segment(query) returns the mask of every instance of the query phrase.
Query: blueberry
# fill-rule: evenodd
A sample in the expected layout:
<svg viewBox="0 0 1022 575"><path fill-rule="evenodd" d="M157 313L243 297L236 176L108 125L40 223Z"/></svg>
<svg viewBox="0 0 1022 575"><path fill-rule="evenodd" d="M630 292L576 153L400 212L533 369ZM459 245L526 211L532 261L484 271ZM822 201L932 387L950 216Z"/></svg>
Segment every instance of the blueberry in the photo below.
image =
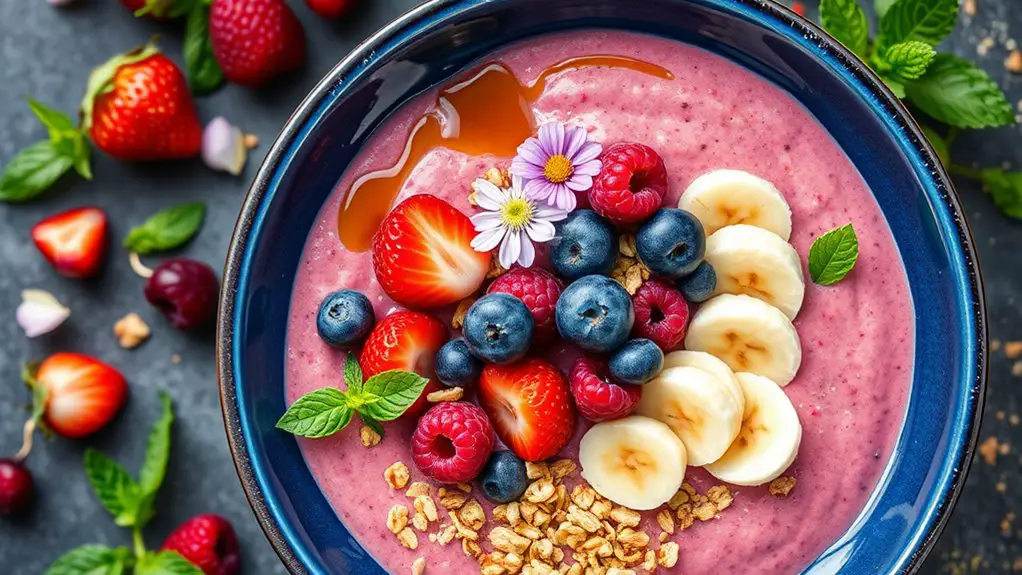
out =
<svg viewBox="0 0 1022 575"><path fill-rule="evenodd" d="M484 361L497 364L510 363L522 358L528 350L533 336L534 324L533 316L525 304L514 296L504 293L494 293L483 296L470 307L464 319L463 332L468 345L473 354Z"/></svg>
<svg viewBox="0 0 1022 575"><path fill-rule="evenodd" d="M701 223L690 213L680 209L668 208L659 210L641 226L636 236L636 250L640 259L655 273L670 278L677 279L692 273L703 259L705 251L705 235Z"/></svg>
<svg viewBox="0 0 1022 575"><path fill-rule="evenodd" d="M556 225L556 236L547 244L550 263L555 272L565 279L572 280L591 274L605 275L611 272L615 263L619 249L617 238L612 225L605 219L588 209L573 210L564 221Z"/></svg>
<svg viewBox="0 0 1022 575"><path fill-rule="evenodd" d="M614 351L626 341L634 323L634 311L630 296L619 283L607 277L599 275L590 275L577 280L567 287L556 304L555 318L559 332L564 339L587 351L600 353Z"/></svg>
<svg viewBox="0 0 1022 575"><path fill-rule="evenodd" d="M350 290L342 290L329 294L323 301L319 309L317 319L317 329L320 336L325 342L334 347L341 348L350 348L355 346L369 334L375 323L375 315L373 307L367 297L358 291Z"/></svg>
<svg viewBox="0 0 1022 575"><path fill-rule="evenodd" d="M438 379L444 384L451 387L460 387L467 388L478 380L483 366L481 362L471 354L468 344L462 337L449 341L443 345L437 353L435 361L435 373Z"/></svg>
<svg viewBox="0 0 1022 575"><path fill-rule="evenodd" d="M658 375L663 368L664 358L663 351L652 340L644 338L638 338L629 341L611 356L609 362L610 375L617 382L626 384L641 385L646 383Z"/></svg>
<svg viewBox="0 0 1022 575"><path fill-rule="evenodd" d="M700 303L709 299L713 294L716 288L717 282L717 278L715 270L705 259L692 273L678 280L676 285L686 300L691 302Z"/></svg>
<svg viewBox="0 0 1022 575"><path fill-rule="evenodd" d="M510 451L495 451L485 465L479 477L482 490L485 496L494 503L503 504L518 500L527 488L530 482L527 475L525 462Z"/></svg>

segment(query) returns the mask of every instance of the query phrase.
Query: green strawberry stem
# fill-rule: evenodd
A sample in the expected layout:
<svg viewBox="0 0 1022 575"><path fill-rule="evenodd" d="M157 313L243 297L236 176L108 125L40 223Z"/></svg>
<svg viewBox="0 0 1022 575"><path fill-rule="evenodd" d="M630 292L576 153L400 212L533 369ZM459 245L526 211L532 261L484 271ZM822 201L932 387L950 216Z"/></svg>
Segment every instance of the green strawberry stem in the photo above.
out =
<svg viewBox="0 0 1022 575"><path fill-rule="evenodd" d="M140 560L146 554L146 550L140 527L136 526L132 528L132 536L134 551L136 558Z"/></svg>

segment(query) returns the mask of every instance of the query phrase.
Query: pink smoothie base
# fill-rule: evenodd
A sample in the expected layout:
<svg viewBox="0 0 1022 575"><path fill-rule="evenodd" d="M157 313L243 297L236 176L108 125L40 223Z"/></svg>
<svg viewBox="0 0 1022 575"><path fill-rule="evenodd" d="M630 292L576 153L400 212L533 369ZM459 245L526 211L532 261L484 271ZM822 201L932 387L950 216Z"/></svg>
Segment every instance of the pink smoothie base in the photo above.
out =
<svg viewBox="0 0 1022 575"><path fill-rule="evenodd" d="M626 140L650 144L664 157L671 180L666 206L674 206L685 187L700 174L719 168L742 169L772 181L785 195L793 210L792 242L804 261L815 236L852 221L860 238L858 267L842 282L826 289L809 283L804 306L795 322L805 355L799 375L785 390L798 412L804 431L800 454L787 474L797 478L798 485L786 501L770 496L765 488L732 487L735 503L716 520L701 522L671 538L681 546L681 561L667 573L738 573L754 565L757 574L796 573L809 564L849 527L867 500L888 461L902 422L912 375L914 314L903 266L884 217L860 175L822 126L785 92L732 62L674 41L622 32L587 31L544 37L514 46L492 56L509 67L522 80L529 83L545 67L572 57L599 54L625 55L658 64L672 71L675 80L662 80L624 69L594 68L569 71L553 79L533 107L539 120L573 121L586 127L594 140L609 143ZM412 423L388 423L385 441L370 450L361 445L356 424L329 439L300 441L307 464L337 514L364 547L391 573L407 573L414 558L425 556L432 573L473 573L477 564L463 554L457 541L440 548L421 534L418 551L403 549L384 525L389 507L410 501L384 484L383 471L397 460L408 464L415 480L424 480L411 463L409 445ZM296 276L287 336L286 393L288 403L314 389L339 385L343 355L320 342L314 326L317 309L325 294L342 287L362 290L373 301L379 318L397 307L381 291L372 272L370 253L348 253L338 241L335 224L342 193L332 195L311 232ZM466 197L469 182L495 164L507 164L508 158L471 157L437 148L416 167L398 199L423 192L440 196L467 214L474 212ZM360 174L392 165L399 157L410 128L436 96L431 92L410 103L381 128L345 175L338 188L345 191ZM689 468L687 478L700 492L717 483L700 469ZM583 424L563 455L575 458ZM554 359L563 365L573 352L563 350Z"/></svg>

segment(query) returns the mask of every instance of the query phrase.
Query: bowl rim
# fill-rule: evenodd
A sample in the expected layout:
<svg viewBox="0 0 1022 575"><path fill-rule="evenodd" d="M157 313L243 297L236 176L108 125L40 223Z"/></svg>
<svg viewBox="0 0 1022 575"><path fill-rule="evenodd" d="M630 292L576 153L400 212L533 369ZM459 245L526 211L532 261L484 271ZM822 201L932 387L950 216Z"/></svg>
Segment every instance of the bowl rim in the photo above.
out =
<svg viewBox="0 0 1022 575"><path fill-rule="evenodd" d="M246 249L252 237L252 227L277 171L286 160L293 143L345 76L375 57L375 48L399 35L406 27L447 8L473 0L428 0L398 17L357 45L317 83L289 118L273 143L255 176L243 202L230 242L224 269L216 335L218 384L228 446L245 494L261 528L284 565L293 574L305 574L309 571L271 510L263 494L248 451L238 406L233 347L235 300L243 274ZM834 59L879 102L899 128L907 132L905 140L932 169L931 177L942 200L950 211L964 259L975 327L975 352L976 370L965 442L949 485L932 513L931 524L905 564L905 573L916 572L941 535L963 490L978 441L987 388L988 358L988 331L983 280L974 238L953 182L919 125L902 103L867 65L814 22L771 0L708 0L714 5L736 4L765 16L777 19L816 43L816 48ZM677 0L703 2L707 0Z"/></svg>

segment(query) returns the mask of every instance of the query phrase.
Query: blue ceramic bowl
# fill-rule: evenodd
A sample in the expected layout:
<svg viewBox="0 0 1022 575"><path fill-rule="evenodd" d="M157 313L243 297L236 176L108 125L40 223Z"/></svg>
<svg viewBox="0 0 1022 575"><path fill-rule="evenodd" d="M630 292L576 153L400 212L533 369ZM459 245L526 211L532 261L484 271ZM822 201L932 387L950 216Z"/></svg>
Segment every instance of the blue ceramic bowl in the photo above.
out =
<svg viewBox="0 0 1022 575"><path fill-rule="evenodd" d="M908 412L894 454L874 493L853 526L806 570L810 573L890 573L914 570L937 538L963 485L975 443L985 384L986 338L982 287L971 236L949 179L915 122L882 83L845 49L812 24L768 0L435 0L425 3L370 38L342 61L312 92L288 123L262 166L243 207L227 262L219 324L219 365L223 407L228 436L241 480L260 523L282 560L293 573L356 575L384 573L340 523L308 470L294 438L273 428L284 409L284 339L292 284L308 230L343 171L373 131L401 104L505 44L538 34L582 27L603 27L639 31L688 42L731 59L775 82L803 103L832 134L868 182L890 224L907 270L916 312L916 360ZM422 74L413 77L397 63L414 60Z"/></svg>

